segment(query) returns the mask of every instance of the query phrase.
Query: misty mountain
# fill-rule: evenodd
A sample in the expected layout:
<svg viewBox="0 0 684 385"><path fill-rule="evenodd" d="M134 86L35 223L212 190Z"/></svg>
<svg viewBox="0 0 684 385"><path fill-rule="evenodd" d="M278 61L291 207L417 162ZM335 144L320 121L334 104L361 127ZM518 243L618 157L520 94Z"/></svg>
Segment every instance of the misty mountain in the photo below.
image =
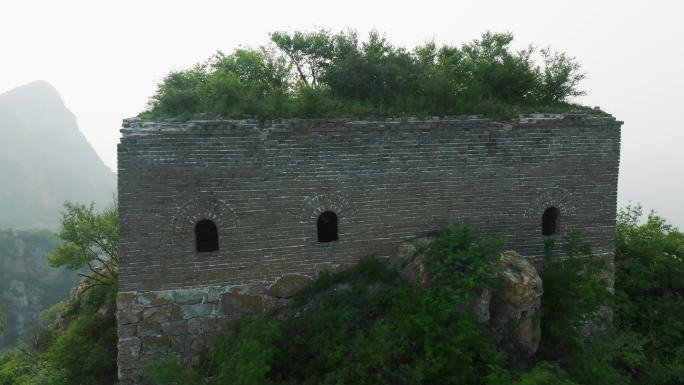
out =
<svg viewBox="0 0 684 385"><path fill-rule="evenodd" d="M65 200L87 203L93 201L101 205L109 204L113 199L116 187L116 176L101 160L78 128L75 115L67 109L56 89L46 82L38 81L14 89L0 95L0 228L56 228L60 209Z"/></svg>

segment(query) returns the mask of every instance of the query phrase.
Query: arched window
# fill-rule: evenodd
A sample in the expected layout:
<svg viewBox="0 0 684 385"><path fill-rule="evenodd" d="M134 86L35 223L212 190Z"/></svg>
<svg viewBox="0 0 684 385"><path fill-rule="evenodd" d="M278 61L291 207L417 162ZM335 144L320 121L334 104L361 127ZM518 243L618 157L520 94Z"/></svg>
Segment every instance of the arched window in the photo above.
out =
<svg viewBox="0 0 684 385"><path fill-rule="evenodd" d="M555 207L548 207L544 212L542 216L542 236L548 236L558 234L560 229L560 210Z"/></svg>
<svg viewBox="0 0 684 385"><path fill-rule="evenodd" d="M320 214L318 218L317 224L318 236L318 242L322 243L334 241L338 241L338 219L336 213L329 211L327 211Z"/></svg>
<svg viewBox="0 0 684 385"><path fill-rule="evenodd" d="M196 244L196 248L198 252L211 252L219 250L218 233L217 228L214 222L210 220L205 219L198 222L195 227Z"/></svg>

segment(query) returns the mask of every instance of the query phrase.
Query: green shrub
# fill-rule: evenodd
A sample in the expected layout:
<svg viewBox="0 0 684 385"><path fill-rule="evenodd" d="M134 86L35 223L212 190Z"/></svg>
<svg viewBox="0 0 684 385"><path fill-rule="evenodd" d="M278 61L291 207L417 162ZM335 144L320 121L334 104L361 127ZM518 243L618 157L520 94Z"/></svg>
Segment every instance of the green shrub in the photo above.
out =
<svg viewBox="0 0 684 385"><path fill-rule="evenodd" d="M572 356L582 349L585 339L580 331L589 326L598 329L605 329L609 320L602 316L598 309L604 305L610 305L611 297L607 282L602 278L609 267L602 259L593 257L590 245L577 234L572 234L563 241L565 256L561 257L555 254L555 242L552 237L545 240L545 253L541 275L543 282L544 293L542 297L542 340L539 352L547 359L555 361Z"/></svg>
<svg viewBox="0 0 684 385"><path fill-rule="evenodd" d="M397 273L373 258L364 259L356 267L333 274L324 274L310 287L301 292L285 312L241 320L231 335L216 342L201 372L185 372L175 361L151 367L156 376L146 377L160 384L347 384L601 385L671 385L684 383L684 300L684 264L682 260L684 235L652 213L642 225L640 208L629 207L618 215L616 254L615 294L611 295L605 280L606 265L604 260L593 257L589 245L575 234L563 240L564 257L556 256L554 242L547 241L542 275L544 284L542 303L542 341L538 353L528 360L510 359L488 341L485 327L474 322L470 313L461 311L480 290L496 284L490 265L498 258L500 245L492 241L477 241L466 228L458 226L434 234L437 238L419 251L425 255L429 280L425 288L406 284ZM21 375L27 370L23 363L10 360L13 365L0 366L0 375L11 368ZM602 305L612 305L614 317L613 326L606 314L597 311ZM593 326L593 334L583 333L588 326Z"/></svg>
<svg viewBox="0 0 684 385"><path fill-rule="evenodd" d="M578 234L571 234L563 240L564 257L555 254L555 241L551 238L546 239L542 274L544 292L542 299L542 339L536 358L557 364L567 372L570 379L582 385L621 384L629 384L629 374L613 365L618 358L634 353L630 344L625 345L623 340L610 329L610 317L604 309L614 303L605 277L610 268L604 259L595 257L588 242L584 241Z"/></svg>
<svg viewBox="0 0 684 385"><path fill-rule="evenodd" d="M255 49L237 49L231 55L218 54L203 63L187 70L171 72L159 85L142 117L155 118L170 116L187 118L199 114L237 118L248 117L268 118L391 115L444 115L479 114L506 116L522 112L551 110L562 111L581 108L567 103L570 98L583 94L577 86L584 77L576 60L562 53L555 53L547 49L537 50L532 47L519 51L512 50L513 35L506 33L486 33L479 39L458 47L446 45L438 48L432 41L410 50L393 45L377 32L371 32L366 41L360 41L356 32L336 33L321 30L313 32L271 33L271 46Z"/></svg>
<svg viewBox="0 0 684 385"><path fill-rule="evenodd" d="M116 342L117 338L115 326L110 318L97 314L82 316L73 321L65 332L57 337L47 350L45 357L52 367L59 368L63 373L65 384L82 384L96 381L101 384L104 379L111 379L116 374Z"/></svg>
<svg viewBox="0 0 684 385"><path fill-rule="evenodd" d="M264 316L251 319L243 319L238 322L235 328L236 336L232 338L225 338L219 341L209 355L208 359L216 374L214 382L217 385L266 385L272 382L265 377L270 371L275 351L274 343L279 336L279 330Z"/></svg>
<svg viewBox="0 0 684 385"><path fill-rule="evenodd" d="M150 361L143 367L140 374L145 382L161 385L199 385L203 383L200 375L191 369L187 369L183 368L175 357L167 357L167 358Z"/></svg>
<svg viewBox="0 0 684 385"><path fill-rule="evenodd" d="M33 366L30 359L24 350L16 347L14 350L0 354L0 385L15 385L26 384L33 369Z"/></svg>
<svg viewBox="0 0 684 385"><path fill-rule="evenodd" d="M457 226L450 230L438 233L436 240L422 251L429 257L426 262L429 270L430 284L424 288L412 286L401 280L397 272L374 258L363 259L356 267L334 274L324 274L310 287L297 295L285 318L281 313L239 321L232 335L217 342L208 356L204 377L213 384L496 384L497 379L506 377L505 358L486 337L484 327L476 323L468 311L456 311L470 307L473 294L493 283L493 275L489 266L499 256L498 242L477 242L467 229Z"/></svg>
<svg viewBox="0 0 684 385"><path fill-rule="evenodd" d="M619 213L617 222L615 279L614 296L606 296L605 283L599 278L604 267L595 259L580 258L560 259L549 252L544 262L544 295L542 299L542 343L537 358L557 363L568 373L569 378L578 383L587 385L616 384L670 385L684 383L684 268L684 235L660 217L652 213L641 224L641 208L629 206ZM602 320L592 309L601 304L610 304L613 310L613 323L589 338L583 337L579 331L588 322L598 326ZM590 250L577 239L565 243L568 255L590 255Z"/></svg>
<svg viewBox="0 0 684 385"><path fill-rule="evenodd" d="M507 382L502 382L499 384L522 385L578 385L578 383L572 381L567 378L567 374L561 369L558 367L544 362L542 362L535 366L527 372L523 373L515 381Z"/></svg>
<svg viewBox="0 0 684 385"><path fill-rule="evenodd" d="M117 342L116 323L114 315L116 286L93 286L81 295L80 301L66 303L58 303L41 314L42 322L35 327L27 338L28 344L24 344L0 355L0 385L72 385L97 383L102 385L115 384L117 375ZM68 322L66 329L61 329L64 321Z"/></svg>
<svg viewBox="0 0 684 385"><path fill-rule="evenodd" d="M641 206L629 206L619 213L618 220L616 250L616 285L615 328L621 331L637 336L645 359L628 363L635 379L634 384L677 384L684 383L684 234L654 213L648 215L645 222L641 223L642 215Z"/></svg>

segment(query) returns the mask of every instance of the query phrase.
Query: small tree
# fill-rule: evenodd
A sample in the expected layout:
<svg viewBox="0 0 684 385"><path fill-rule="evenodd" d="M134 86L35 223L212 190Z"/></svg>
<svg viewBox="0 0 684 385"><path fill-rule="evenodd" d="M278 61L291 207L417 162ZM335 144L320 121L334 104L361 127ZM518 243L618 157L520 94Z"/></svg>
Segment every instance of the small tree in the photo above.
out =
<svg viewBox="0 0 684 385"><path fill-rule="evenodd" d="M76 203L66 202L60 219L61 227L56 236L65 242L57 247L48 257L49 264L54 267L64 266L72 270L80 270L87 268L89 272L78 274L85 278L90 287L103 285L109 286L115 283L118 270L117 247L117 225L118 215L116 206L114 205L100 211L96 211L93 204L87 205Z"/></svg>

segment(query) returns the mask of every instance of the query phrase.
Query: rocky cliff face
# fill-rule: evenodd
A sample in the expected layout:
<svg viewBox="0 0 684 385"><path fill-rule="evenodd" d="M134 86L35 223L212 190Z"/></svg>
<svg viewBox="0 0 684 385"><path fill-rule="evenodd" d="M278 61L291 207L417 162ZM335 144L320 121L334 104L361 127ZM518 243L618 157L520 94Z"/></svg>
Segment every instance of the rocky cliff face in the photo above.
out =
<svg viewBox="0 0 684 385"><path fill-rule="evenodd" d="M0 228L56 228L59 210L65 200L106 204L112 201L116 187L115 175L99 158L78 128L75 117L66 107L57 91L48 83L39 81L16 88L0 95Z"/></svg>
<svg viewBox="0 0 684 385"><path fill-rule="evenodd" d="M70 271L48 267L45 256L58 242L51 232L44 230L8 231L0 231L0 305L7 319L7 325L4 333L0 338L0 351L16 345L18 339L27 335L38 320L40 312L57 302L66 299L70 289L76 280L76 274Z"/></svg>

